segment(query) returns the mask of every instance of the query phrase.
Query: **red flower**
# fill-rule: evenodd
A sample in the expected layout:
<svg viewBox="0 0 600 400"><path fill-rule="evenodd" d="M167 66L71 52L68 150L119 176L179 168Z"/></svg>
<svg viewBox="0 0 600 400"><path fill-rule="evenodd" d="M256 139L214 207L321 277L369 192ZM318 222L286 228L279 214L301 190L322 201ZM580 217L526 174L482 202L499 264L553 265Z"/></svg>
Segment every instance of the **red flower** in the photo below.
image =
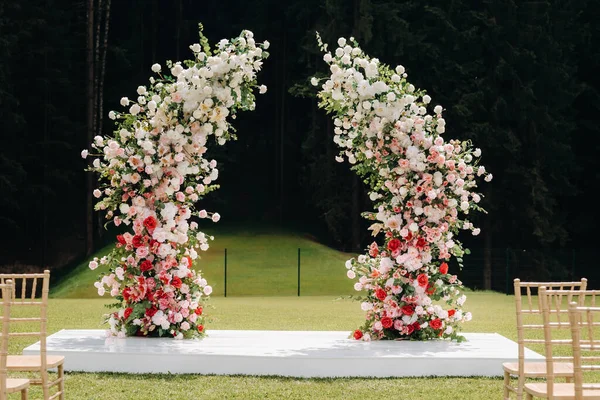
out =
<svg viewBox="0 0 600 400"><path fill-rule="evenodd" d="M149 232L153 232L157 225L157 221L155 217L153 216L148 216L148 217L144 219L143 223Z"/></svg>
<svg viewBox="0 0 600 400"><path fill-rule="evenodd" d="M177 276L176 276L172 278L171 283L172 286L178 289L181 288L182 284L182 283L181 279Z"/></svg>
<svg viewBox="0 0 600 400"><path fill-rule="evenodd" d="M400 247L401 243L399 239L395 238L393 239L392 239L388 242L387 247L392 252L396 250Z"/></svg>
<svg viewBox="0 0 600 400"><path fill-rule="evenodd" d="M136 248L138 248L144 245L144 241L142 236L140 235L134 235L132 239L132 245Z"/></svg>
<svg viewBox="0 0 600 400"><path fill-rule="evenodd" d="M425 247L427 243L424 237L419 237L416 242L415 247L417 247L417 249L421 250Z"/></svg>
<svg viewBox="0 0 600 400"><path fill-rule="evenodd" d="M126 240L125 240L123 235L118 235L116 236L118 243L119 243L123 245L126 245Z"/></svg>
<svg viewBox="0 0 600 400"><path fill-rule="evenodd" d="M435 286L430 283L429 282L427 286L426 293L427 295L431 295L435 293L436 289Z"/></svg>
<svg viewBox="0 0 600 400"><path fill-rule="evenodd" d="M377 288L375 292L375 296L381 301L384 301L387 296L386 291L380 288Z"/></svg>
<svg viewBox="0 0 600 400"><path fill-rule="evenodd" d="M146 314L148 317L152 317L156 314L158 310L154 306L146 310Z"/></svg>
<svg viewBox="0 0 600 400"><path fill-rule="evenodd" d="M185 256L186 260L187 258L188 264L188 268L191 268L192 266L192 260L190 256Z"/></svg>
<svg viewBox="0 0 600 400"><path fill-rule="evenodd" d="M407 334L409 335L413 333L414 331L415 330L413 325L407 325Z"/></svg>
<svg viewBox="0 0 600 400"><path fill-rule="evenodd" d="M204 326L202 325L198 325L197 328L199 332L203 332L204 328Z"/></svg>
<svg viewBox="0 0 600 400"><path fill-rule="evenodd" d="M125 320L130 316L133 311L134 310L130 307L129 307L124 310L124 318Z"/></svg>
<svg viewBox="0 0 600 400"><path fill-rule="evenodd" d="M363 335L362 331L361 331L357 329L357 330L354 331L353 334L354 339L359 340L363 337Z"/></svg>
<svg viewBox="0 0 600 400"><path fill-rule="evenodd" d="M417 280L419 284L419 286L423 287L427 287L429 281L428 280L428 276L425 274L420 274L419 276L418 274Z"/></svg>
<svg viewBox="0 0 600 400"><path fill-rule="evenodd" d="M419 322L416 322L416 321L412 324L414 331L419 331L421 328Z"/></svg>
<svg viewBox="0 0 600 400"><path fill-rule="evenodd" d="M404 315L406 315L410 316L414 314L414 309L412 305L405 305L401 307L401 310Z"/></svg>
<svg viewBox="0 0 600 400"><path fill-rule="evenodd" d="M153 269L153 265L149 260L145 260L140 264L140 268L142 272L145 272Z"/></svg>
<svg viewBox="0 0 600 400"><path fill-rule="evenodd" d="M131 289L128 287L127 287L123 289L122 295L125 301L128 301L131 296L130 293Z"/></svg>
<svg viewBox="0 0 600 400"><path fill-rule="evenodd" d="M393 322L392 318L388 317L383 317L380 321L383 327L383 328L387 329L392 327L393 323Z"/></svg>
<svg viewBox="0 0 600 400"><path fill-rule="evenodd" d="M455 315L456 310L452 309L451 309L449 310L448 311L448 316L451 317Z"/></svg>
<svg viewBox="0 0 600 400"><path fill-rule="evenodd" d="M438 330L442 328L442 321L439 319L434 319L430 321L429 324L430 327L435 330Z"/></svg>
<svg viewBox="0 0 600 400"><path fill-rule="evenodd" d="M448 272L448 264L445 262L444 262L440 265L439 270L439 272L442 274L447 274Z"/></svg>
<svg viewBox="0 0 600 400"><path fill-rule="evenodd" d="M202 315L203 311L203 308L202 307L198 307L195 311L195 314L199 316Z"/></svg>

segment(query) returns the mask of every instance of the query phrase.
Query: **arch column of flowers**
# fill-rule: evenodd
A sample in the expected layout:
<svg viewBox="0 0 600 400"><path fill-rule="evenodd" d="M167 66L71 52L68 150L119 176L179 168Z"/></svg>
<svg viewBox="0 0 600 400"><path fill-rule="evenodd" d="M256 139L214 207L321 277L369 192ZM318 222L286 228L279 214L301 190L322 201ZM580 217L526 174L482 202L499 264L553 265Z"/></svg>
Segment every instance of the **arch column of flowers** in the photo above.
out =
<svg viewBox="0 0 600 400"><path fill-rule="evenodd" d="M220 146L236 138L230 121L241 110L254 110L255 104L254 89L258 87L256 76L268 54L269 42L256 43L252 33L246 30L231 40L222 39L212 50L200 27L200 43L192 44L193 59L180 62L166 62L167 72L157 63L150 68L155 74L146 86L138 86L136 99L121 98L121 104L127 111L109 113L109 117L117 122L113 136L97 136L91 146L93 151L83 150L82 157L95 156L89 171L96 172L100 178L100 187L93 192L98 199L95 209L104 211L108 220L127 227L127 232L117 236L116 246L108 255L90 262L88 267L95 269L102 264L106 269L95 284L100 295L109 292L116 300L114 311L107 315L110 334L121 336L168 336L178 339L205 336L205 316L203 305L212 291L211 286L192 266L200 251L208 250L210 237L198 230L198 224L192 217L220 220L219 214L195 209L197 202L219 186L214 184L218 177L217 161L206 159L207 148L213 141ZM264 85L259 87L260 94L267 90Z"/></svg>
<svg viewBox="0 0 600 400"><path fill-rule="evenodd" d="M481 150L474 148L469 141L447 140L442 136L446 128L441 105L430 108L431 97L408 82L404 66L392 68L365 54L354 39L340 38L332 54L317 34L318 41L329 69L329 76L323 79L312 78L313 86L321 85L319 106L334 116L334 142L341 148L336 160L340 162L347 160L369 188L369 194L376 211L362 214L374 223L369 228L375 236L382 234L383 243L372 242L366 253L346 262L348 278L357 280L353 287L365 295L359 298L367 317L364 325L352 333L356 340L399 339L424 340L438 338L464 340L458 332L460 323L471 319L471 314L461 309L467 297L461 292L462 284L450 266L452 257L460 264L466 251L457 237L460 230L467 230L476 236L480 231L468 219L472 211L484 211L479 205L482 195L477 192L477 177L490 181L492 177L479 162Z"/></svg>

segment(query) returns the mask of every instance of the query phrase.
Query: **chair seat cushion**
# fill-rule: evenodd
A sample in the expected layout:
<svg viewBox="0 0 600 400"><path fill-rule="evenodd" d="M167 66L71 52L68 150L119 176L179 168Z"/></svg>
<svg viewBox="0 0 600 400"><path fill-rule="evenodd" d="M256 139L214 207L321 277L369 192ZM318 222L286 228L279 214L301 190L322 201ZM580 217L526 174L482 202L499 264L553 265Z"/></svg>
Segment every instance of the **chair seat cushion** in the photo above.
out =
<svg viewBox="0 0 600 400"><path fill-rule="evenodd" d="M554 393L553 398L560 399L573 399L575 395L574 387L574 383L555 383L553 387ZM525 392L532 394L535 397L540 397L547 398L547 387L546 383L528 383L524 385ZM600 390L588 389L583 389L583 397L587 399L593 399L600 400Z"/></svg>
<svg viewBox="0 0 600 400"><path fill-rule="evenodd" d="M9 355L7 358L7 369L13 371L33 371L41 369L41 357L38 355ZM46 356L47 362L47 368L54 368L64 363L65 356L51 355Z"/></svg>
<svg viewBox="0 0 600 400"><path fill-rule="evenodd" d="M11 393L18 392L28 387L29 387L30 383L28 379L16 379L10 378L6 380L7 388L7 393Z"/></svg>
<svg viewBox="0 0 600 400"><path fill-rule="evenodd" d="M546 376L546 362L526 362L524 365L524 375L528 377L542 377ZM574 373L573 364L571 363L554 363L553 368L554 372L554 376L559 376L561 377L568 376L572 377ZM514 375L518 375L519 374L517 362L508 362L503 364L503 370Z"/></svg>

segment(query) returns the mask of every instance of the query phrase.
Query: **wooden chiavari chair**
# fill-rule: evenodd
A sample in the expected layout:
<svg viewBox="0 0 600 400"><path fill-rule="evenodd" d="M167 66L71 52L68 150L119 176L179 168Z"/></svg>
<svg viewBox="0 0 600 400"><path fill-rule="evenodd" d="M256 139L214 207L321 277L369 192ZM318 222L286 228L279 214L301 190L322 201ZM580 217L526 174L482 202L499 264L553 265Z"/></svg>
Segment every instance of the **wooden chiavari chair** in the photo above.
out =
<svg viewBox="0 0 600 400"><path fill-rule="evenodd" d="M600 295L600 290L548 290L540 288L539 296L543 314L544 348L546 359L546 367L545 382L536 382L526 383L524 387L528 399L538 398L555 399L575 399L575 386L573 382L576 367L573 356L573 345L572 334L565 330L571 330L571 324L569 316L569 309L571 302L581 307L585 304L595 306ZM568 363L573 366L572 379L566 382L557 382L556 366ZM600 391L597 391L598 397L585 397L600 399Z"/></svg>
<svg viewBox="0 0 600 400"><path fill-rule="evenodd" d="M0 319L2 323L0 339L0 400L7 400L9 394L20 392L22 400L27 400L28 396L28 390L30 383L28 379L15 379L7 378L7 366L8 342L10 327L10 318L12 291L12 281L7 281L0 285L0 289L1 299L0 304L2 311L2 315Z"/></svg>
<svg viewBox="0 0 600 400"><path fill-rule="evenodd" d="M30 379L31 384L41 385L44 399L49 400L58 398L64 400L64 356L47 355L46 341L47 335L47 314L50 272L47 270L43 273L33 274L0 274L0 284L7 280L12 280L16 288L20 288L20 295L14 290L11 304L20 308L40 308L39 316L29 317L11 318L11 323L22 323L26 324L39 323L39 330L30 331L25 329L12 329L9 335L19 337L38 337L40 342L40 355L9 355L7 359L7 371L34 372L40 375L39 379ZM57 368L57 378L51 381L47 370ZM54 385L58 390L50 396L50 390ZM38 288L42 288L38 297Z"/></svg>
<svg viewBox="0 0 600 400"><path fill-rule="evenodd" d="M556 290L585 290L587 286L587 279L582 277L581 281L567 282L521 282L519 278L514 280L514 289L516 313L518 354L518 362L508 362L503 364L504 376L504 399L510 399L510 393L515 393L518 400L523 399L524 385L527 378L540 378L546 376L546 362L525 362L525 347L530 344L543 344L544 340L540 338L543 330L542 315L542 308L540 304L540 298L535 296L541 287ZM556 363L554 370L556 376L571 380L573 373L572 363ZM513 376L517 378L516 386L511 381Z"/></svg>

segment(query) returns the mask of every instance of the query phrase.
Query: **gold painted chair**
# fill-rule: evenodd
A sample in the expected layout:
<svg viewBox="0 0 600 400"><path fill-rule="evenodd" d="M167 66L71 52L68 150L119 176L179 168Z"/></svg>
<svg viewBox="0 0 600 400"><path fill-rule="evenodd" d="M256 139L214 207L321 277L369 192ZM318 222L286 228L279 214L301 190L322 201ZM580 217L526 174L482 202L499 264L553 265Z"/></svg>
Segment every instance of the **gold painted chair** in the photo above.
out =
<svg viewBox="0 0 600 400"><path fill-rule="evenodd" d="M7 281L3 284L0 284L0 291L1 297L0 305L2 310L2 314L0 320L2 323L0 338L0 400L7 400L9 394L21 392L21 400L27 400L28 396L28 390L30 383L28 379L15 379L7 378L7 366L8 342L10 326L10 318L12 291L12 281Z"/></svg>
<svg viewBox="0 0 600 400"><path fill-rule="evenodd" d="M20 288L20 296L13 290L12 306L21 309L30 308L39 309L39 313L36 312L35 317L11 317L11 323L23 323L29 326L36 324L35 329L14 329L8 334L12 337L38 337L40 344L40 355L9 355L7 359L7 369L11 372L33 372L39 374L40 378L30 379L31 384L41 386L44 400L58 399L64 400L64 356L52 355L47 355L46 343L47 333L47 314L50 272L47 270L43 273L33 274L0 274L0 284L7 280L12 280L16 288ZM48 370L57 369L57 378L51 381ZM54 385L58 389L50 396L50 390ZM41 286L40 295L36 294ZM37 328L39 322L39 331Z"/></svg>
<svg viewBox="0 0 600 400"><path fill-rule="evenodd" d="M544 350L546 357L546 367L545 382L530 382L525 384L526 399L540 398L551 399L576 399L574 381L577 369L573 354L572 325L570 319L569 308L572 303L578 306L590 305L595 306L600 295L600 290L547 290L540 288L539 296L543 315ZM573 371L571 378L566 382L557 382L556 366L568 363L572 365ZM600 391L589 397L590 393L586 393L590 399L600 399ZM561 332L562 328L569 329L570 332Z"/></svg>
<svg viewBox="0 0 600 400"><path fill-rule="evenodd" d="M542 310L539 297L535 296L540 287L556 290L586 290L588 280L582 277L581 281L567 282L521 282L519 278L514 280L514 289L516 313L518 354L518 361L503 363L504 379L504 399L510 399L510 394L515 392L517 400L523 400L524 385L527 378L537 378L544 377L546 373L546 362L525 362L525 347L530 344L543 344L544 340L540 338L543 329L542 316ZM556 363L555 368L555 375L569 380L573 373L572 363ZM516 385L511 382L514 376L517 380Z"/></svg>

